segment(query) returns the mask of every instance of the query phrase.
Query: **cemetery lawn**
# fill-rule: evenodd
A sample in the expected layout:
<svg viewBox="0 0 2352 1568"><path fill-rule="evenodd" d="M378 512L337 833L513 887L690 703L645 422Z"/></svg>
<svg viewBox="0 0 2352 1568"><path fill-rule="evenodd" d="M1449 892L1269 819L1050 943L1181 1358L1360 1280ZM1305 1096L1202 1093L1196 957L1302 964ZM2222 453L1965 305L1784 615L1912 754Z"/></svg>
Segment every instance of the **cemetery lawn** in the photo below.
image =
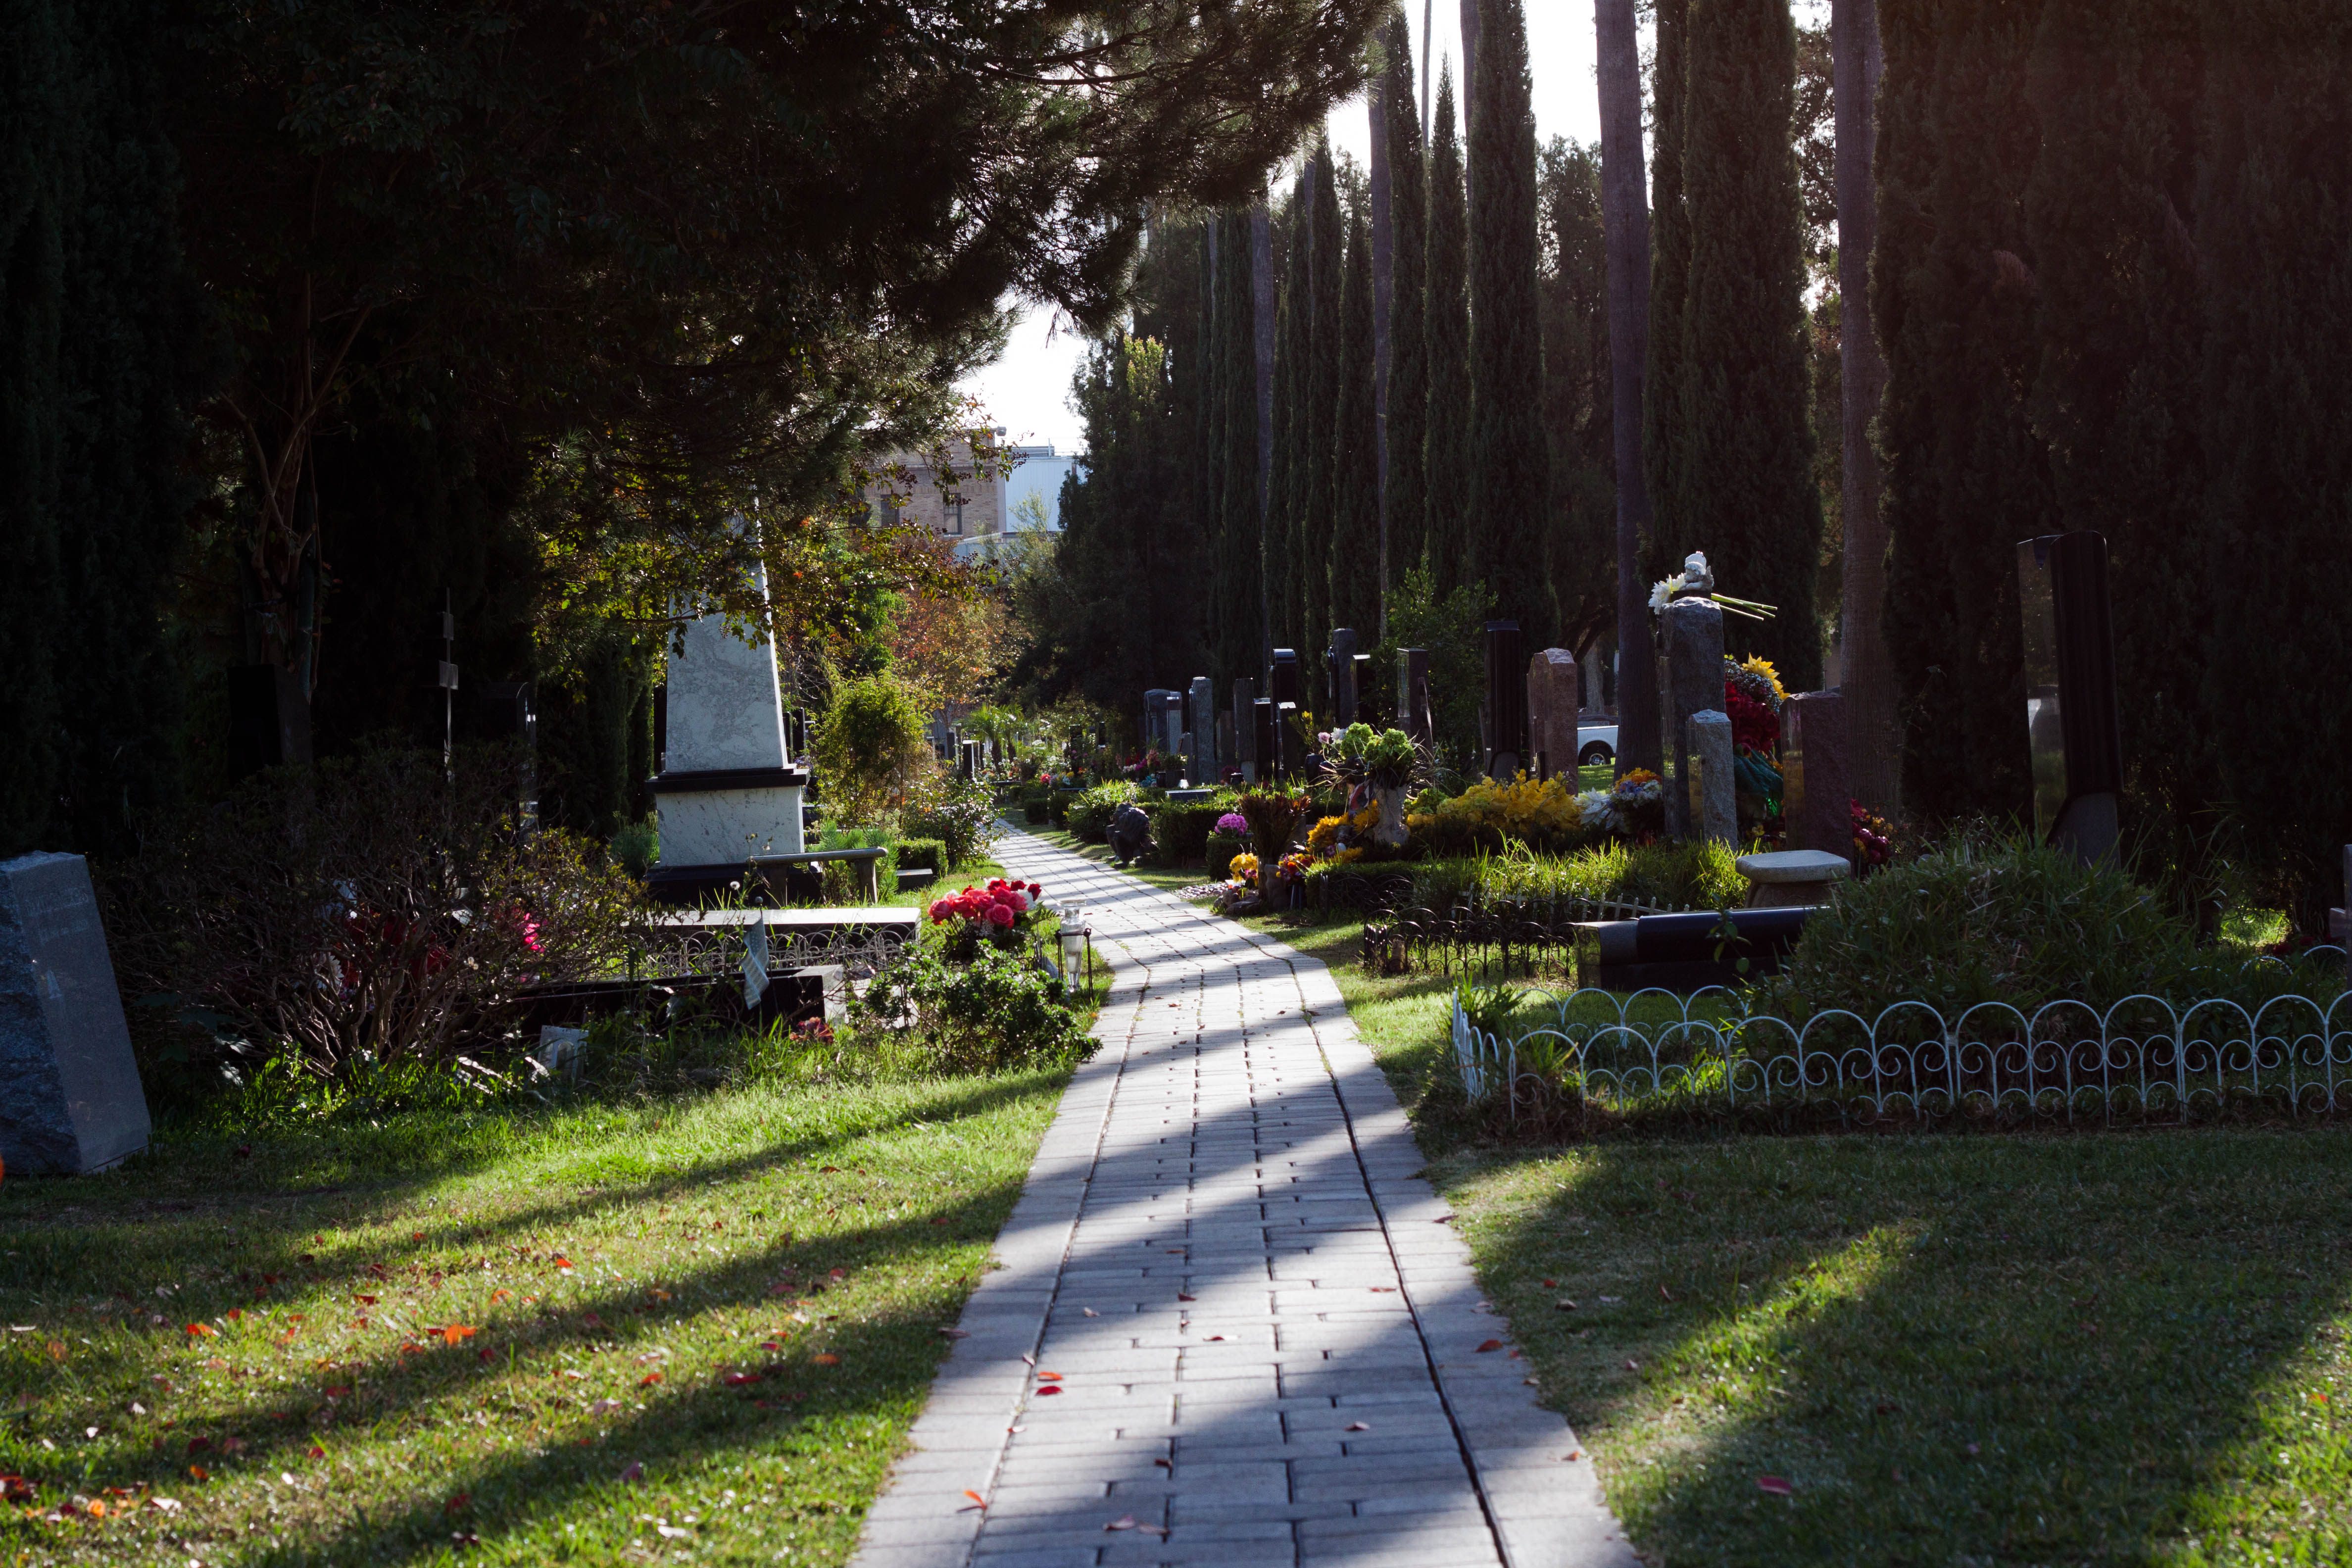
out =
<svg viewBox="0 0 2352 1568"><path fill-rule="evenodd" d="M1720 1564L2099 1563L2193 1564L2352 1562L2352 1136L2340 1127L2240 1125L2062 1133L1612 1139L1567 1147L1499 1145L1423 1096L1447 1067L1445 979L1364 975L1356 921L1296 929L1259 918L1249 922L1330 963L1359 1027L1414 1116L1432 1179L1450 1203L1547 1402L1574 1423L1632 1539L1655 1562Z"/></svg>
<svg viewBox="0 0 2352 1568"><path fill-rule="evenodd" d="M117 1174L0 1184L0 1470L14 1476L0 1520L0 1554L10 1565L647 1563L840 1563L913 1417L1056 1103L1064 1074L910 1082L775 1081L688 1097L503 1114L410 1115L234 1144L165 1133L152 1152Z"/></svg>

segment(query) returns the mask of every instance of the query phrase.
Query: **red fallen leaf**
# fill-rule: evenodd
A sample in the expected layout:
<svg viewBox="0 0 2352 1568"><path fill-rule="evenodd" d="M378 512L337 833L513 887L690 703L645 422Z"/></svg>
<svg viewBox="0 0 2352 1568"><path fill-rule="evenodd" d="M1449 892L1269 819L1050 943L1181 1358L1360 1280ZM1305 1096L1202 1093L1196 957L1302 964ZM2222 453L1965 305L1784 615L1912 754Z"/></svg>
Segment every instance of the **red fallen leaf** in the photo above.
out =
<svg viewBox="0 0 2352 1568"><path fill-rule="evenodd" d="M1481 1353L1493 1352L1503 1348L1503 1342L1498 1339L1488 1339L1476 1346L1476 1352Z"/></svg>
<svg viewBox="0 0 2352 1568"><path fill-rule="evenodd" d="M231 1453L241 1451L245 1445L241 1439L234 1436L230 1436L224 1438L221 1446L224 1451Z"/></svg>
<svg viewBox="0 0 2352 1568"><path fill-rule="evenodd" d="M331 1398L338 1398L349 1395L352 1390L347 1385L329 1385L324 1390L325 1394Z"/></svg>
<svg viewBox="0 0 2352 1568"><path fill-rule="evenodd" d="M759 1383L761 1379L761 1373L737 1372L724 1374L721 1382L728 1386L742 1386Z"/></svg>
<svg viewBox="0 0 2352 1568"><path fill-rule="evenodd" d="M389 1270L383 1263L370 1263L367 1267L370 1273L380 1279L389 1278Z"/></svg>
<svg viewBox="0 0 2352 1568"><path fill-rule="evenodd" d="M203 1466L192 1465L188 1467L188 1473L191 1479L199 1481L204 1481L209 1479L209 1473Z"/></svg>
<svg viewBox="0 0 2352 1568"><path fill-rule="evenodd" d="M36 1489L19 1474L0 1475L0 1500L16 1503L31 1503L37 1496Z"/></svg>
<svg viewBox="0 0 2352 1568"><path fill-rule="evenodd" d="M591 1328L600 1328L604 1326L603 1321L597 1313L591 1311L584 1314L583 1320L584 1325Z"/></svg>
<svg viewBox="0 0 2352 1568"><path fill-rule="evenodd" d="M492 1349L486 1346L478 1351L478 1358L486 1364L496 1361L496 1352Z"/></svg>
<svg viewBox="0 0 2352 1568"><path fill-rule="evenodd" d="M1204 1342L1223 1342L1227 1336L1218 1335L1206 1336Z"/></svg>
<svg viewBox="0 0 2352 1568"><path fill-rule="evenodd" d="M1176 1299L1181 1302L1193 1302L1198 1299L1192 1294L1180 1292Z"/></svg>
<svg viewBox="0 0 2352 1568"><path fill-rule="evenodd" d="M1542 1288L1549 1289L1558 1288L1556 1279L1545 1279L1541 1282Z"/></svg>
<svg viewBox="0 0 2352 1568"><path fill-rule="evenodd" d="M931 1219L929 1223L936 1226L945 1226L949 1222L945 1216L938 1216Z"/></svg>
<svg viewBox="0 0 2352 1568"><path fill-rule="evenodd" d="M185 1325L185 1331L192 1336L200 1337L216 1337L216 1331L208 1325L198 1322Z"/></svg>
<svg viewBox="0 0 2352 1568"><path fill-rule="evenodd" d="M1064 1381L1063 1375L1057 1372L1048 1371L1040 1371L1035 1374L1042 1383L1058 1383Z"/></svg>
<svg viewBox="0 0 2352 1568"><path fill-rule="evenodd" d="M190 1439L186 1446L186 1451L192 1454L208 1450L212 1446L210 1439L200 1436Z"/></svg>
<svg viewBox="0 0 2352 1568"><path fill-rule="evenodd" d="M637 1483L643 1479L643 1468L641 1463L633 1461L621 1471L619 1479L625 1483Z"/></svg>
<svg viewBox="0 0 2352 1568"><path fill-rule="evenodd" d="M494 1290L490 1299L491 1304L495 1304L503 1300L510 1298L513 1293L509 1289L500 1288Z"/></svg>
<svg viewBox="0 0 2352 1568"><path fill-rule="evenodd" d="M469 1493L460 1492L448 1499L445 1504L445 1513L455 1514L470 1507L471 1500Z"/></svg>
<svg viewBox="0 0 2352 1568"><path fill-rule="evenodd" d="M1170 1469L1172 1473L1173 1464L1171 1459L1163 1457L1154 1458L1153 1463L1156 1467Z"/></svg>
<svg viewBox="0 0 2352 1568"><path fill-rule="evenodd" d="M241 1321L242 1313L241 1309L231 1309L226 1315L230 1321Z"/></svg>
<svg viewBox="0 0 2352 1568"><path fill-rule="evenodd" d="M971 1500L971 1508L961 1509L957 1511L969 1511L973 1508L984 1510L986 1506L985 1499L974 1489L964 1488L962 1495Z"/></svg>
<svg viewBox="0 0 2352 1568"><path fill-rule="evenodd" d="M423 1242L425 1238L425 1233L422 1231L416 1231L412 1234L412 1242Z"/></svg>
<svg viewBox="0 0 2352 1568"><path fill-rule="evenodd" d="M1035 1390L1036 1396L1041 1397L1057 1395L1063 1392L1062 1388L1057 1385L1048 1384Z"/></svg>
<svg viewBox="0 0 2352 1568"><path fill-rule="evenodd" d="M426 1333L440 1336L446 1344L454 1346L475 1335L477 1331L474 1327L453 1323L438 1329L428 1329Z"/></svg>
<svg viewBox="0 0 2352 1568"><path fill-rule="evenodd" d="M322 1447L313 1445L308 1450L308 1457L314 1459L326 1458L326 1453Z"/></svg>
<svg viewBox="0 0 2352 1568"><path fill-rule="evenodd" d="M836 1267L829 1271L829 1279L838 1280L845 1278L847 1270Z"/></svg>
<svg viewBox="0 0 2352 1568"><path fill-rule="evenodd" d="M560 1270L572 1271L574 1267L568 1258L559 1255L553 1259L553 1263Z"/></svg>
<svg viewBox="0 0 2352 1568"><path fill-rule="evenodd" d="M818 1365L832 1366L840 1364L841 1357L834 1352L820 1352L812 1357L814 1363Z"/></svg>
<svg viewBox="0 0 2352 1568"><path fill-rule="evenodd" d="M657 1371L648 1373L640 1379L639 1387L649 1386L659 1384L664 1381L664 1374Z"/></svg>
<svg viewBox="0 0 2352 1568"><path fill-rule="evenodd" d="M1785 1478L1772 1475L1759 1475L1756 1479L1756 1485L1760 1491L1776 1496L1793 1496L1792 1483Z"/></svg>
<svg viewBox="0 0 2352 1568"><path fill-rule="evenodd" d="M836 1173L839 1168L830 1164L820 1167L820 1173Z"/></svg>
<svg viewBox="0 0 2352 1568"><path fill-rule="evenodd" d="M1374 1293L1398 1293L1398 1287L1370 1287L1370 1290Z"/></svg>
<svg viewBox="0 0 2352 1568"><path fill-rule="evenodd" d="M375 1305L379 1299L376 1295L369 1294L356 1294L354 1300L363 1305Z"/></svg>

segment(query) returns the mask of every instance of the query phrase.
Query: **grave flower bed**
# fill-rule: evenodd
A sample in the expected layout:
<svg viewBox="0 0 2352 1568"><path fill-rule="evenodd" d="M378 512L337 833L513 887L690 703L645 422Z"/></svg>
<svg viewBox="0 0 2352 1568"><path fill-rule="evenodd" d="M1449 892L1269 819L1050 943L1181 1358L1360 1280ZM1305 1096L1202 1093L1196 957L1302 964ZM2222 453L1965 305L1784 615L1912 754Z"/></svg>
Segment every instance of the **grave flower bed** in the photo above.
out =
<svg viewBox="0 0 2352 1568"><path fill-rule="evenodd" d="M928 911L932 923L948 928L947 947L950 956L968 960L982 943L1011 952L1024 946L1044 919L1035 900L1042 896L1042 885L992 879L984 889L967 886L958 892L932 901Z"/></svg>

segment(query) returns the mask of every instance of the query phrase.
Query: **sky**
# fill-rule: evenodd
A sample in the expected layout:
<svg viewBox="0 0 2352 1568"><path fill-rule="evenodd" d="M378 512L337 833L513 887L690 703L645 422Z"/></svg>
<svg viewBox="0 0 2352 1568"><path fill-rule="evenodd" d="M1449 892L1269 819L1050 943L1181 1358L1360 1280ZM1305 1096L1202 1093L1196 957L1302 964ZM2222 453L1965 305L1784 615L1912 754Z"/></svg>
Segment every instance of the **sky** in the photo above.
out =
<svg viewBox="0 0 2352 1568"><path fill-rule="evenodd" d="M1050 310L1024 304L1002 359L965 378L962 390L982 398L992 423L1003 426L1015 443L1051 443L1062 453L1083 449L1083 438L1077 416L1066 406L1069 388L1086 341ZM1591 0L1525 0L1538 141L1560 135L1582 142L1597 141L1599 130ZM1461 97L1460 17L1462 0L1406 0L1418 83L1423 79L1423 5L1430 4L1431 50L1442 60L1451 60ZM1328 121L1333 145L1362 162L1369 162L1368 105L1360 98L1334 108Z"/></svg>

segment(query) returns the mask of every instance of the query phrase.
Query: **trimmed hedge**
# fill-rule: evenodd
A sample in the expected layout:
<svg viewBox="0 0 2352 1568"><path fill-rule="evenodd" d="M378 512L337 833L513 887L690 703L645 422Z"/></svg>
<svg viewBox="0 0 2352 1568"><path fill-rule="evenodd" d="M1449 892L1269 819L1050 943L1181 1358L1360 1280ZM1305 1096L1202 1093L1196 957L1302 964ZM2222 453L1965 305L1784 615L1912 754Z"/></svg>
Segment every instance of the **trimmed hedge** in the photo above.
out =
<svg viewBox="0 0 2352 1568"><path fill-rule="evenodd" d="M898 869L928 868L934 873L935 878L944 878L948 869L947 845L940 838L913 837L899 839L896 845L896 859Z"/></svg>
<svg viewBox="0 0 2352 1568"><path fill-rule="evenodd" d="M1121 805L1143 800L1144 791L1135 783L1121 781L1097 786L1076 795L1065 811L1068 828L1084 842L1105 843L1111 817Z"/></svg>
<svg viewBox="0 0 2352 1568"><path fill-rule="evenodd" d="M1051 807L1048 791L1042 789L1033 789L1023 792L1021 802L1025 820L1032 825L1044 825L1049 822Z"/></svg>
<svg viewBox="0 0 2352 1568"><path fill-rule="evenodd" d="M1156 803L1147 808L1151 818L1155 858L1165 865L1206 864L1208 837L1219 818L1234 809L1234 801L1231 797L1198 803Z"/></svg>

